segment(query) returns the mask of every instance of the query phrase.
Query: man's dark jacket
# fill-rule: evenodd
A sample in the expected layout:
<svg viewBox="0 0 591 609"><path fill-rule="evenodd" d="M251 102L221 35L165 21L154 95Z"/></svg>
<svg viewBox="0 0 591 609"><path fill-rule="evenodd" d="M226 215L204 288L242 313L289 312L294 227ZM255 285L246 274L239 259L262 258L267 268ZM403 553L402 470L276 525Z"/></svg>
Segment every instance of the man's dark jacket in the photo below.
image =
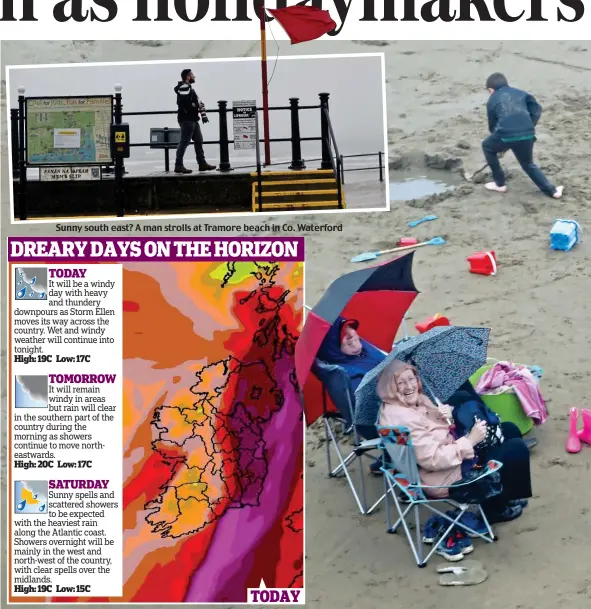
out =
<svg viewBox="0 0 591 609"><path fill-rule="evenodd" d="M490 97L487 104L487 110L490 133L502 139L526 138L535 136L535 127L542 115L542 108L533 96L524 91L508 86L504 86L494 92Z"/></svg>
<svg viewBox="0 0 591 609"><path fill-rule="evenodd" d="M178 114L177 112L178 122L198 122L200 114L199 111L199 100L197 95L190 84L180 80L174 90L177 96Z"/></svg>

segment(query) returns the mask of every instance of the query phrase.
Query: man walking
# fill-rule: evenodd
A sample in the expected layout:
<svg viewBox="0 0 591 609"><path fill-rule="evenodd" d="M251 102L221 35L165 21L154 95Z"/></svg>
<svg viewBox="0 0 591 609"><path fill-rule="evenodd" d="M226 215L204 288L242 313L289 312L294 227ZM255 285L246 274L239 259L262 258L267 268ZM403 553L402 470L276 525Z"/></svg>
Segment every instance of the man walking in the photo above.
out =
<svg viewBox="0 0 591 609"><path fill-rule="evenodd" d="M215 166L208 164L205 159L203 148L203 139L199 121L201 116L204 124L209 122L204 106L191 86L195 83L195 77L190 69L184 69L181 74L181 80L174 89L177 96L178 116L178 121L180 129L180 139L176 154L175 173L184 174L191 174L192 170L185 168L183 159L187 148L193 139L199 171L215 170Z"/></svg>
<svg viewBox="0 0 591 609"><path fill-rule="evenodd" d="M504 173L499 162L499 156L503 156L506 151L511 150L524 171L543 193L556 199L561 199L564 187L551 184L539 167L533 162L533 150L536 139L535 128L541 116L542 108L533 96L521 90L510 87L506 77L500 73L494 73L487 79L486 86L490 94L487 106L488 122L491 135L484 140L482 145L485 158L492 172L493 181L484 185L488 190L505 193L507 189Z"/></svg>

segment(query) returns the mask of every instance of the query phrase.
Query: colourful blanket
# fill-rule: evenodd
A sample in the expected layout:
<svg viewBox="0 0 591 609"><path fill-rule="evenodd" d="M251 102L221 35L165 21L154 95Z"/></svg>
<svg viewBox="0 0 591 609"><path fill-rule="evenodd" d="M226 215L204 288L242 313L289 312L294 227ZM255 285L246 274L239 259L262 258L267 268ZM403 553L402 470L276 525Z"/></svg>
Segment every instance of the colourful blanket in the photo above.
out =
<svg viewBox="0 0 591 609"><path fill-rule="evenodd" d="M500 393L509 389L513 390L518 398L526 415L533 419L536 425L544 424L548 417L548 413L545 402L540 392L537 380L527 367L507 362L499 362L483 374L477 385L476 390L480 395Z"/></svg>

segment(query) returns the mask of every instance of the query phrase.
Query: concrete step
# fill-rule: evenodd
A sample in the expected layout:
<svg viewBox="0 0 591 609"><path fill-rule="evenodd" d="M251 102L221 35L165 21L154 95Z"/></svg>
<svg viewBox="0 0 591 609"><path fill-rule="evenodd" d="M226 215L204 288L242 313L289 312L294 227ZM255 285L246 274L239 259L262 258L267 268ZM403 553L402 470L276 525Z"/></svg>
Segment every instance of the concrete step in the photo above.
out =
<svg viewBox="0 0 591 609"><path fill-rule="evenodd" d="M321 191L333 189L337 187L336 179L329 179L291 180L266 181L261 184L263 193L273 191L294 191L317 190ZM258 195L258 182L253 182L253 193Z"/></svg>
<svg viewBox="0 0 591 609"><path fill-rule="evenodd" d="M304 210L327 209L338 209L338 203L335 201L318 201L296 202L269 202L265 201L262 205L262 211L281 211ZM253 202L252 212L259 212L258 202ZM342 209L346 208L344 199Z"/></svg>
<svg viewBox="0 0 591 609"><path fill-rule="evenodd" d="M335 177L333 169L326 170L314 169L315 170L289 171L276 171L262 172L261 179L263 182L270 181L286 181L310 179L320 179L324 178ZM252 172L250 175L255 184L258 180L257 172Z"/></svg>
<svg viewBox="0 0 591 609"><path fill-rule="evenodd" d="M337 197L338 193L338 189L328 189L324 190L303 190L281 191L271 191L262 193L262 198L273 198L277 200L280 198L306 198L312 196L321 199L332 199Z"/></svg>
<svg viewBox="0 0 591 609"><path fill-rule="evenodd" d="M336 190L320 191L300 191L288 192L290 191L262 193L262 197L265 202L292 203L314 201L331 201L336 203L338 198L338 191ZM252 200L257 204L258 195L255 195Z"/></svg>

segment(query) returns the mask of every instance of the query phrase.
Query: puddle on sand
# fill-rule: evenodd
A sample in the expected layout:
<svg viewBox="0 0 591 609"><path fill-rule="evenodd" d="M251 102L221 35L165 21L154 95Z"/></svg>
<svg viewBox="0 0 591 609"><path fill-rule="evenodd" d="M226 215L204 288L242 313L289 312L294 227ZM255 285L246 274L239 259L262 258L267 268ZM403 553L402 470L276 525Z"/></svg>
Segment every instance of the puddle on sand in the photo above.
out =
<svg viewBox="0 0 591 609"><path fill-rule="evenodd" d="M391 201L408 201L421 198L451 190L462 181L459 175L446 172L429 171L421 175L395 171L390 173L390 177L389 192Z"/></svg>

